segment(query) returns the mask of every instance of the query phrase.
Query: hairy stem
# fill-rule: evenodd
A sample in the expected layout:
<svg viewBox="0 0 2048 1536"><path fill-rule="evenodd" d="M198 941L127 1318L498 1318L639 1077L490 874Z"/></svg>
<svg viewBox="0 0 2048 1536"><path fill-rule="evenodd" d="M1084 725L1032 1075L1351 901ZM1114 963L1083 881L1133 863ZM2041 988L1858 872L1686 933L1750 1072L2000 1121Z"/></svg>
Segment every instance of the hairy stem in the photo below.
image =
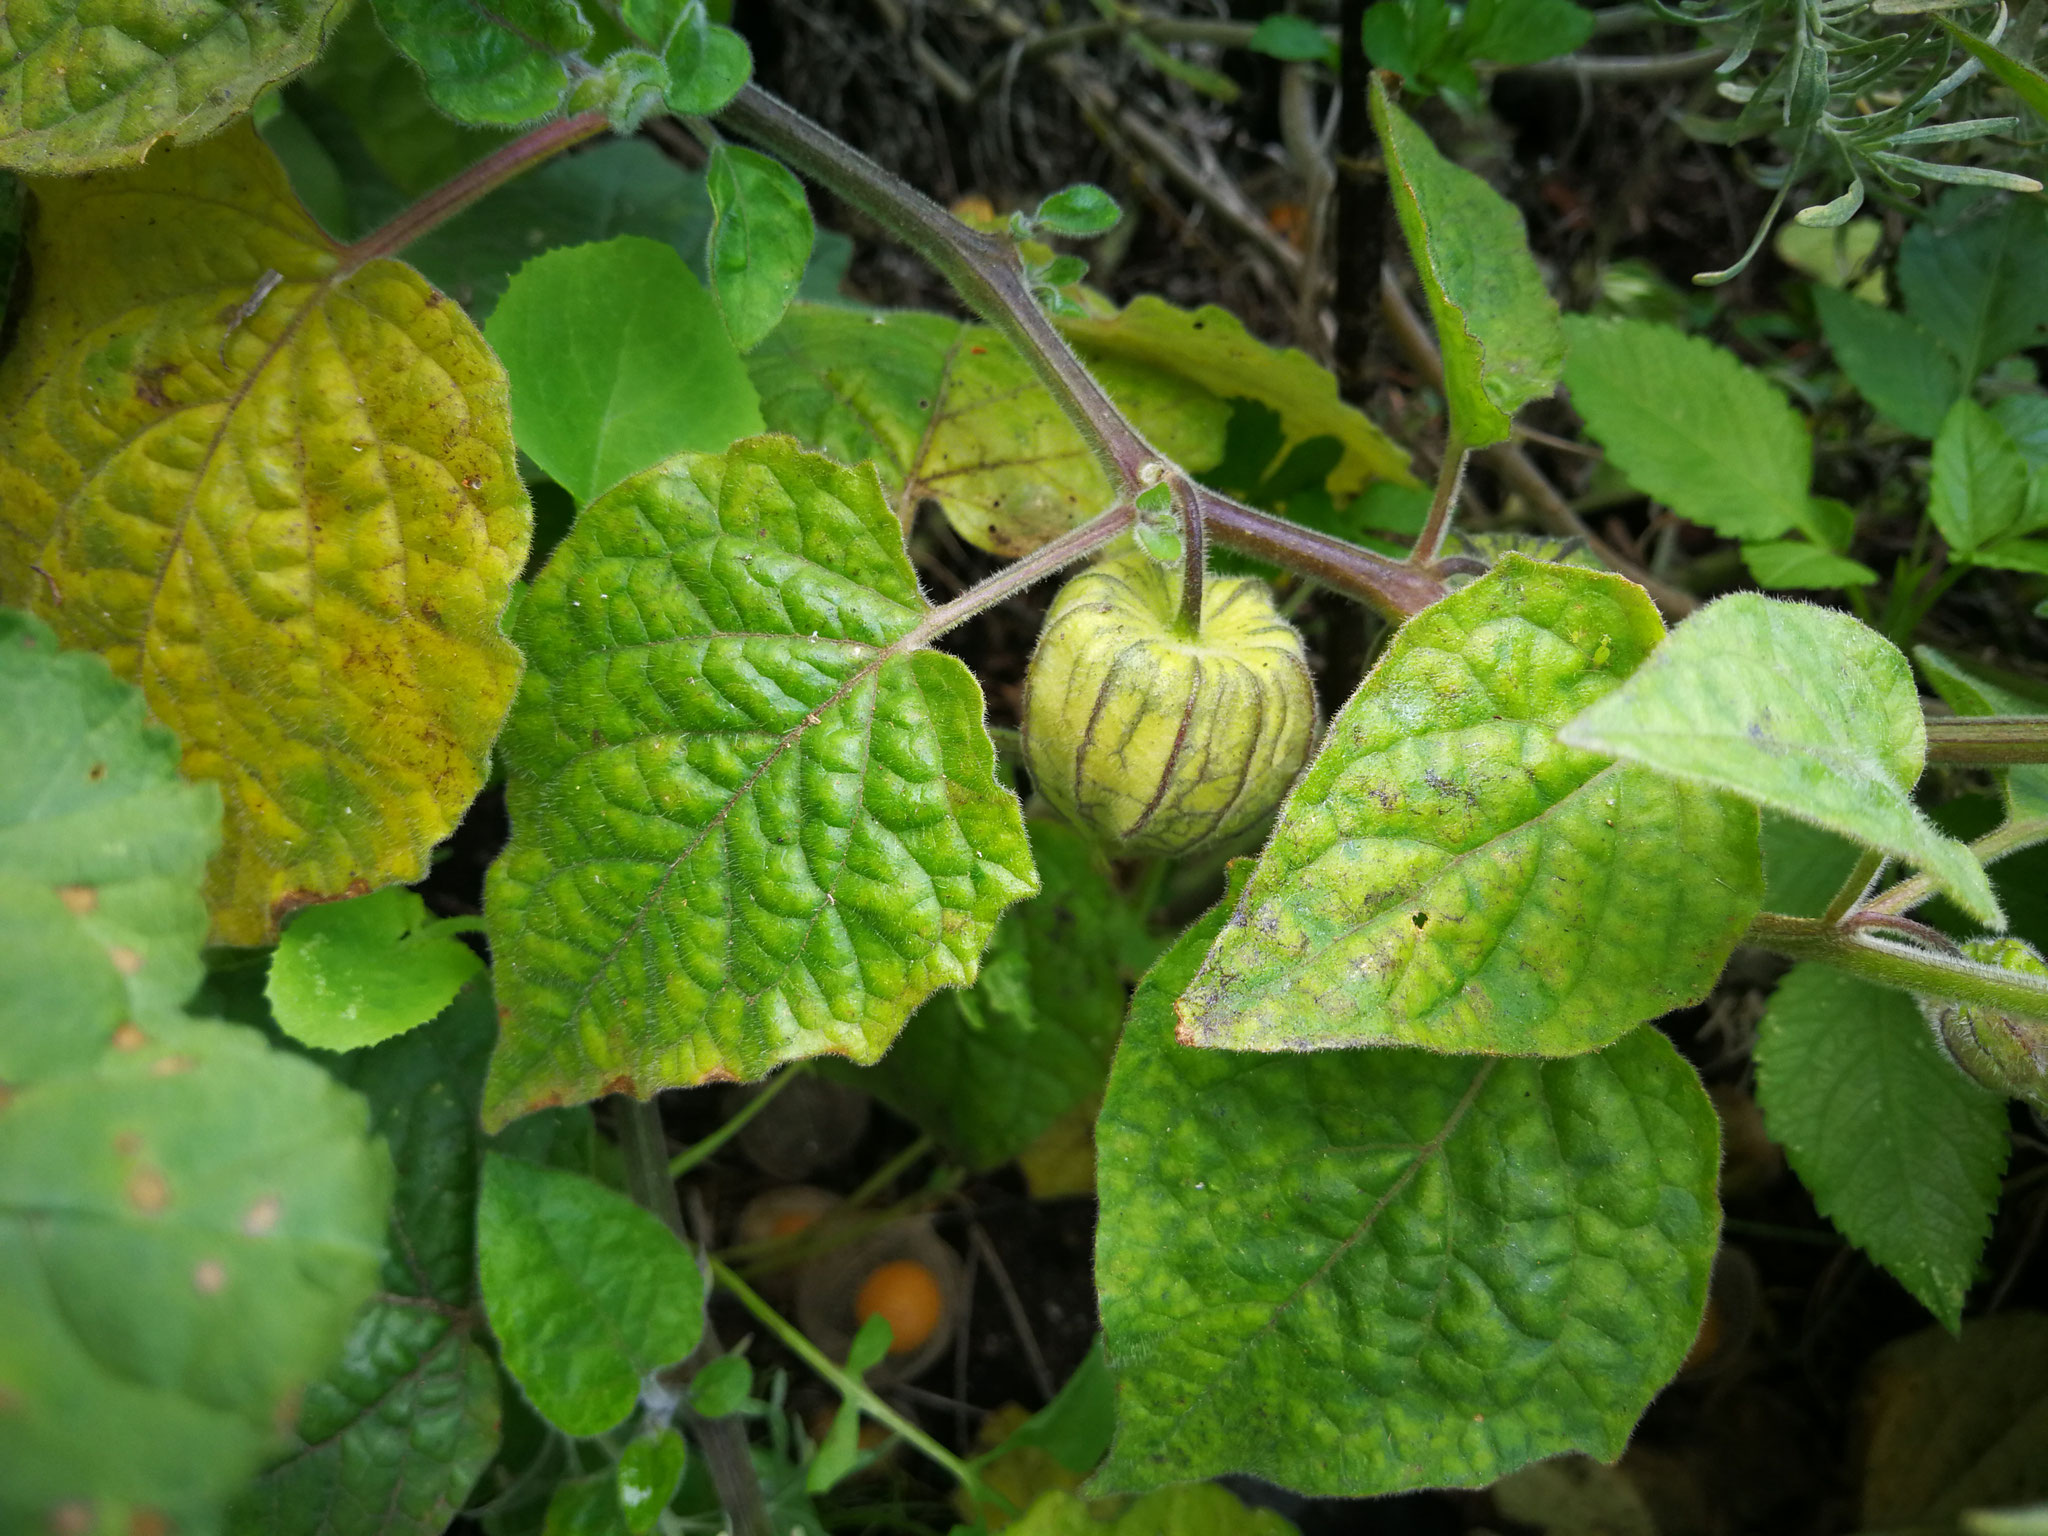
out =
<svg viewBox="0 0 2048 1536"><path fill-rule="evenodd" d="M2048 716L1976 716L1968 717L1939 717L1926 720L1928 763L1985 766L2048 763Z"/></svg>
<svg viewBox="0 0 2048 1536"><path fill-rule="evenodd" d="M1201 502L1186 477L1177 474L1170 476L1183 539L1182 587L1178 623L1183 634L1192 637L1201 633L1207 563L1206 521Z"/></svg>
<svg viewBox="0 0 2048 1536"><path fill-rule="evenodd" d="M1999 859L2048 840L2048 816L2012 818L1968 846L1980 863L1987 866ZM1856 908L1855 915L1898 915L1909 911L1937 894L1936 884L1924 873L1903 881Z"/></svg>
<svg viewBox="0 0 2048 1536"><path fill-rule="evenodd" d="M526 170L577 143L595 136L607 127L604 113L593 111L546 123L495 151L402 210L396 217L342 251L342 273L352 272L375 260L398 252Z"/></svg>
<svg viewBox="0 0 2048 1536"><path fill-rule="evenodd" d="M741 1131L796 1079L806 1074L807 1063L799 1062L783 1070L759 1093L749 1100L716 1129L669 1160L666 1174L671 1183L710 1157Z"/></svg>
<svg viewBox="0 0 2048 1536"><path fill-rule="evenodd" d="M713 1258L711 1265L713 1277L781 1342L804 1361L847 1400L897 1434L957 1480L979 1501L992 1496L974 1470L893 1409L862 1381L831 1360L811 1340L778 1313L729 1267Z"/></svg>
<svg viewBox="0 0 2048 1536"><path fill-rule="evenodd" d="M1469 450L1454 433L1447 441L1435 491L1425 522L1409 557L1409 564L1421 567L1431 566L1438 558L1449 531L1470 456Z"/></svg>
<svg viewBox="0 0 2048 1536"><path fill-rule="evenodd" d="M1136 497L1145 465L1165 461L1127 421L1034 299L1011 241L971 229L930 199L760 88L748 86L720 116L721 124L763 145L904 240L949 280L966 303L1003 333L1038 375L1118 487L1120 500ZM1247 507L1189 480L1196 515L1223 543L1312 576L1396 619L1410 616L1446 594L1435 577Z"/></svg>
<svg viewBox="0 0 2048 1536"><path fill-rule="evenodd" d="M972 229L920 192L765 91L749 85L719 117L722 124L767 146L808 176L864 212L917 251L943 275L972 309L1005 334L1049 389L1114 480L1134 495L1142 466L1160 457L1127 421L1073 352L1031 293L1013 241Z"/></svg>
<svg viewBox="0 0 2048 1536"><path fill-rule="evenodd" d="M1868 849L1863 852L1820 917L1822 924L1833 926L1846 917L1869 892L1887 857L1880 850Z"/></svg>
<svg viewBox="0 0 2048 1536"><path fill-rule="evenodd" d="M1760 913L1744 937L1744 942L1794 959L1816 961L1875 982L1916 993L1954 999L1972 1006L2048 1018L2048 980L1884 939L1863 931L1846 932L1815 920Z"/></svg>
<svg viewBox="0 0 2048 1536"><path fill-rule="evenodd" d="M952 600L932 610L923 621L893 647L903 652L929 644L932 640L1070 564L1079 561L1128 530L1136 513L1130 502L1123 502L1079 527L1003 567Z"/></svg>
<svg viewBox="0 0 2048 1536"><path fill-rule="evenodd" d="M695 1249L682 1218L673 1178L669 1174L666 1140L657 1104L621 1095L612 1101L628 1191L634 1200L660 1218L685 1245ZM733 1536L773 1536L765 1501L753 1467L742 1422L733 1418L708 1419L684 1406L683 1412L699 1444ZM718 1352L719 1346L707 1318L705 1338L692 1362ZM696 1253L700 1267L706 1262L703 1253ZM686 1363L679 1375L691 1373Z"/></svg>
<svg viewBox="0 0 2048 1536"><path fill-rule="evenodd" d="M1310 577L1326 586L1359 599L1396 623L1421 611L1447 594L1442 582L1432 574L1302 526L1259 512L1196 482L1191 487L1201 505L1206 533L1230 548Z"/></svg>

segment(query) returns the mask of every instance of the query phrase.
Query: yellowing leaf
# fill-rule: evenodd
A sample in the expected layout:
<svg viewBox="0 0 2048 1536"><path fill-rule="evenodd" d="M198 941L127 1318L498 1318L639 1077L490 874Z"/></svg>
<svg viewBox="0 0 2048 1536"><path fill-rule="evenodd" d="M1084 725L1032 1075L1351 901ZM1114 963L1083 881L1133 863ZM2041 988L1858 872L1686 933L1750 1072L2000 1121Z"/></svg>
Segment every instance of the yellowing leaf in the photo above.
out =
<svg viewBox="0 0 2048 1536"><path fill-rule="evenodd" d="M915 311L878 315L797 303L783 323L746 358L768 426L844 462L873 461L906 527L921 501L934 498L961 537L981 548L1014 557L1036 548L1111 506L1114 493L1087 445L1016 351L993 329ZM1203 388L1140 363L1105 358L1097 376L1154 446L1182 466L1199 472L1220 460L1230 408Z"/></svg>
<svg viewBox="0 0 2048 1536"><path fill-rule="evenodd" d="M1238 317L1213 304L1189 312L1153 296L1144 294L1118 313L1062 321L1060 327L1085 360L1099 369L1117 363L1141 365L1198 386L1220 399L1250 398L1278 413L1283 437L1276 461L1310 438L1329 436L1341 443L1344 454L1330 474L1327 489L1337 503L1349 500L1375 479L1411 483L1407 454L1364 414L1341 400L1335 377L1298 349L1270 347L1250 334Z"/></svg>
<svg viewBox="0 0 2048 1536"><path fill-rule="evenodd" d="M140 161L156 141L173 133L186 142L213 132L248 107L259 91L311 63L324 41L339 0L188 0L176 5L134 0L87 4L77 0L0 7L0 168L42 173L73 173Z"/></svg>
<svg viewBox="0 0 2048 1536"><path fill-rule="evenodd" d="M220 783L225 801L224 846L208 869L207 898L219 940L265 942L285 913L306 902L420 876L428 848L448 832L482 783L486 757L516 685L519 659L498 624L530 537L530 511L515 469L503 373L466 317L406 266L379 259L354 269L293 199L282 171L247 123L200 146L157 153L142 169L37 186L29 297L16 347L0 366L0 600L34 608L67 644L94 648L144 691L151 713L180 736L187 776Z"/></svg>

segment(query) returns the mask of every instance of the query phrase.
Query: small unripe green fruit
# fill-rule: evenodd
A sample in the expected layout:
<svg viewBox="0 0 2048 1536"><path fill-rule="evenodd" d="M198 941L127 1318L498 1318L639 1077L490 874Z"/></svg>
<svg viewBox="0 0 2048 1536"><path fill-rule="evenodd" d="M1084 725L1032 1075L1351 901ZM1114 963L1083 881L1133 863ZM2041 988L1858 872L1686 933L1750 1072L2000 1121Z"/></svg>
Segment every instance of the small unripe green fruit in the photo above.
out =
<svg viewBox="0 0 2048 1536"><path fill-rule="evenodd" d="M1317 703L1299 635L1277 612L1265 583L1247 578L1211 578L1205 585L1200 633L1179 632L1180 577L1140 552L1106 560L1069 581L1054 598L1027 675L1023 732L1026 761L1037 789L1069 818L1128 853L1176 856L1229 837L1258 822L1284 795L1308 754L1317 726Z"/></svg>
<svg viewBox="0 0 2048 1536"><path fill-rule="evenodd" d="M2048 1021L1962 1003L1949 999L1921 998L1921 1007L1949 1059L1964 1073L1993 1092L2020 1099L2048 1115ZM2025 941L2011 938L1982 938L1964 942L1963 950L1970 959L2037 977L2048 978L2048 963Z"/></svg>

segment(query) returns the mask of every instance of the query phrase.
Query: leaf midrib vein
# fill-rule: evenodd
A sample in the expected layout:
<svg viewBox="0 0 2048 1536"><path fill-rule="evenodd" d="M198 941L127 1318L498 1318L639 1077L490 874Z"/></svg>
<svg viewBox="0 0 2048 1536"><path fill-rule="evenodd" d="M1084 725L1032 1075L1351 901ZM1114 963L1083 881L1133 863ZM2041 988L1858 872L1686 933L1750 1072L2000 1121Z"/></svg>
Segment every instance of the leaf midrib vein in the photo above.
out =
<svg viewBox="0 0 2048 1536"><path fill-rule="evenodd" d="M1414 1180L1424 1166L1441 1153L1501 1061L1489 1057L1474 1071L1472 1080L1435 1135L1417 1148L1407 1167L1389 1184L1351 1234L1333 1248L1323 1262L1272 1308L1265 1322L1249 1335L1202 1380L1201 1386L1161 1432L1161 1440L1178 1434L1215 1383L1234 1370L1263 1339L1277 1329L1282 1318L1318 1284L1372 1231L1377 1221Z"/></svg>

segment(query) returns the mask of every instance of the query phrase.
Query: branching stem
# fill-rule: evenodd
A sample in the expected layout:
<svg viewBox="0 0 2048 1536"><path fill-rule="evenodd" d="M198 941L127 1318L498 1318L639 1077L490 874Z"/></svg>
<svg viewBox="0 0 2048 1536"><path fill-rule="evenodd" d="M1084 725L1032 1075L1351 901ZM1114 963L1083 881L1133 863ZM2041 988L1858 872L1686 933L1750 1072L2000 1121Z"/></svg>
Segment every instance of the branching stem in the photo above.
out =
<svg viewBox="0 0 2048 1536"><path fill-rule="evenodd" d="M1970 844L1971 852L1985 865L2048 840L2048 816L2013 818ZM1933 897L1939 889L1927 875L1918 873L1855 908L1857 915L1902 915Z"/></svg>
<svg viewBox="0 0 2048 1536"><path fill-rule="evenodd" d="M1810 919L1763 913L1752 922L1743 942L1798 960L1812 960L1882 984L1922 994L1956 999L1969 1005L2037 1017L2048 1017L2048 980L1878 937L1865 930L1850 931Z"/></svg>
<svg viewBox="0 0 2048 1536"><path fill-rule="evenodd" d="M1819 921L1830 926L1837 924L1852 911L1868 893L1885 862L1885 856L1880 850L1870 849L1863 852L1822 914Z"/></svg>
<svg viewBox="0 0 2048 1536"><path fill-rule="evenodd" d="M1006 337L1038 375L1116 485L1120 502L1132 499L1144 488L1139 476L1147 464L1167 461L1132 427L1033 297L1012 241L972 229L915 189L760 88L749 85L719 117L722 124L776 152L800 171L870 216L924 257L951 283L966 303ZM1253 509L1187 480L1193 519L1231 546L1314 577L1324 585L1354 596L1398 621L1447 595L1436 577Z"/></svg>

